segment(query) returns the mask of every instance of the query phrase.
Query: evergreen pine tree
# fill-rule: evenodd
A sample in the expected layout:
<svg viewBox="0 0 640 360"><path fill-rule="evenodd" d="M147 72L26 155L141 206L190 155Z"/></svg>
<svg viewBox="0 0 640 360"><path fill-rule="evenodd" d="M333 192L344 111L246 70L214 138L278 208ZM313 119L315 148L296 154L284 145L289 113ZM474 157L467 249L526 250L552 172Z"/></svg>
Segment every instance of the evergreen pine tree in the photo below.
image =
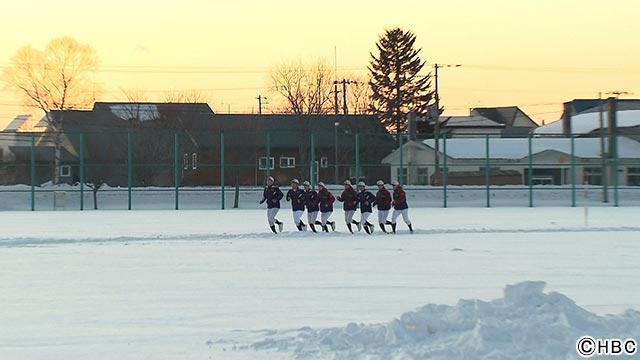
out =
<svg viewBox="0 0 640 360"><path fill-rule="evenodd" d="M419 57L421 49L413 48L416 38L414 33L398 28L385 31L376 44L379 54L370 53L371 59L369 69L371 75L372 103L371 111L378 116L383 125L392 132L404 132L407 127L407 114L414 112L420 116L426 116L431 102L435 95L430 89L430 76L423 76L419 74L425 64Z"/></svg>

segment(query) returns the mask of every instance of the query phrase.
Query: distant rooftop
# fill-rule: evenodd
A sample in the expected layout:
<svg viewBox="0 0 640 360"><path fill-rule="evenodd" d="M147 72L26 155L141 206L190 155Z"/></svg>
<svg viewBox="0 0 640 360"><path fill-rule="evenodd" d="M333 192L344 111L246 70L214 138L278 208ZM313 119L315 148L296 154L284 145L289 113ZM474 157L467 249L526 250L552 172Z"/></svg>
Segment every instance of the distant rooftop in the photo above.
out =
<svg viewBox="0 0 640 360"><path fill-rule="evenodd" d="M491 159L507 159L518 160L528 157L528 138L489 138L489 154ZM446 140L448 157L459 159L484 159L486 155L486 138L453 138ZM571 151L571 138L532 138L532 155L546 151L555 151L570 155ZM581 158L600 158L600 138L575 138L575 156ZM621 136L618 141L618 152L620 158L640 158L640 142ZM435 148L435 143L433 139L422 141L428 147ZM442 139L441 141L439 149L443 149Z"/></svg>
<svg viewBox="0 0 640 360"><path fill-rule="evenodd" d="M600 127L600 114L597 112L586 112L576 115L571 118L571 131L575 134L587 134L599 129ZM618 110L616 115L617 117L617 127L631 127L640 126L640 110ZM540 127L534 130L535 134L563 134L563 120L559 120ZM606 128L606 112L604 115L604 125Z"/></svg>

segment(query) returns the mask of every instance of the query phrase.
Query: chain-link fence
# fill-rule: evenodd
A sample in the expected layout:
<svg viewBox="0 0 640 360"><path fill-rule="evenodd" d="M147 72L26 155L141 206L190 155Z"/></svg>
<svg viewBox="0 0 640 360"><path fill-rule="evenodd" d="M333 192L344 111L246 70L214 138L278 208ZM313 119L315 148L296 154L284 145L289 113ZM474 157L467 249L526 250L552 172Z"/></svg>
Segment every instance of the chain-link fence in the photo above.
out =
<svg viewBox="0 0 640 360"><path fill-rule="evenodd" d="M360 181L373 185L378 180L403 183L407 190L411 207L444 207L640 205L640 144L634 137L599 134L592 136L530 136L522 138L506 138L480 134L442 136L437 142L434 138L382 133L355 133L336 128L334 132L270 131L236 131L232 132L192 131L187 133L153 130L123 132L45 133L0 133L0 210L185 209L257 208L265 178L272 175L282 187L287 187L292 179L307 180L315 187L322 180L333 192L341 191L343 180Z"/></svg>

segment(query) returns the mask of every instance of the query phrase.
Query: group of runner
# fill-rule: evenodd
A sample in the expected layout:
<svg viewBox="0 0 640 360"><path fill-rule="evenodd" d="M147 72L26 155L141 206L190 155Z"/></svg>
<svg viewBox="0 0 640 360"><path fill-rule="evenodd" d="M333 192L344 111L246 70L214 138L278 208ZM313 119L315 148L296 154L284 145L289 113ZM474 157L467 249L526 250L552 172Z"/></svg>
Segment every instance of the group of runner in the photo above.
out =
<svg viewBox="0 0 640 360"><path fill-rule="evenodd" d="M363 230L368 234L372 234L375 226L368 221L373 212L373 207L377 207L379 227L384 233L388 233L386 225L390 225L392 234L396 232L396 222L398 217L401 216L412 234L413 229L408 213L406 194L401 184L396 181L392 182L393 194L386 189L386 185L381 179L376 183L378 190L375 195L366 189L366 184L361 181L357 184L357 192L349 179L344 182L344 189L340 195L336 197L329 191L323 182L318 182L318 191L313 190L309 181L303 181L301 189L299 180L295 179L291 180L291 188L285 195L276 184L273 177L268 177L260 204L267 202L267 221L273 233L283 232L284 223L276 218L280 208L280 201L284 198L291 203L293 215L293 221L299 231L306 231L308 226L313 232L324 231L324 232L335 231L336 226L335 221L329 221L333 211L333 205L336 200L343 203L344 217L346 226L350 233L354 233L354 224L357 231ZM354 219L354 215L359 208L360 216L359 222ZM306 209L307 215L307 225L302 219ZM391 220L388 220L390 211L393 206Z"/></svg>

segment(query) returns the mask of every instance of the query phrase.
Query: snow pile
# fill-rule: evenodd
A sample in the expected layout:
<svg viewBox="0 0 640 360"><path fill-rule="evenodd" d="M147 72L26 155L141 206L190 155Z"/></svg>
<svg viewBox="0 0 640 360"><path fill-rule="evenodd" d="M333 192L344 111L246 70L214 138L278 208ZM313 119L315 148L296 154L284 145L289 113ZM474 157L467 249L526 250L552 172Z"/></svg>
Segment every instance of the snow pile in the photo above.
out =
<svg viewBox="0 0 640 360"><path fill-rule="evenodd" d="M640 338L640 312L629 310L620 315L599 316L580 307L571 299L557 292L544 293L545 282L525 282L505 287L503 298L487 302L479 300L460 300L456 306L427 305L416 311L406 313L388 323L370 325L350 323L346 327L315 330L310 328L277 333L251 346L257 350L277 350L291 352L299 359L316 358L337 359L568 359L576 358L575 341L584 334L596 337Z"/></svg>
<svg viewBox="0 0 640 360"><path fill-rule="evenodd" d="M571 122L572 132L575 134L586 134L591 132L600 128L600 116L599 112L590 112L588 113L584 113L573 116ZM617 127L631 127L640 126L640 110L617 110ZM543 126L539 127L534 130L535 134L563 134L563 123L561 119ZM605 125L606 127L607 115L605 112L604 117Z"/></svg>

